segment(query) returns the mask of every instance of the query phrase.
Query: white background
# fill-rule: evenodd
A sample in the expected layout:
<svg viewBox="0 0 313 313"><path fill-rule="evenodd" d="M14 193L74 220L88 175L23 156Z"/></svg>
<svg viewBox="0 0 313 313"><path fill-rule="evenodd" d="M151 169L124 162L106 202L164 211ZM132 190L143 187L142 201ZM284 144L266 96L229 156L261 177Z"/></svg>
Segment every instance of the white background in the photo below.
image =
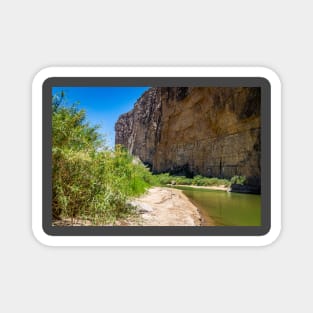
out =
<svg viewBox="0 0 313 313"><path fill-rule="evenodd" d="M312 126L313 106L311 94L312 84L312 9L309 1L159 1L151 3L147 1L50 1L2 1L0 5L0 71L1 87L0 140L1 144L0 181L1 203L0 310L4 312L161 312L189 312L193 311L226 312L241 312L312 311L312 226L313 209L311 197L312 181ZM244 65L270 67L280 75L283 85L283 228L280 238L271 246L258 248L49 248L41 245L34 239L31 230L31 81L37 70L52 65Z"/></svg>

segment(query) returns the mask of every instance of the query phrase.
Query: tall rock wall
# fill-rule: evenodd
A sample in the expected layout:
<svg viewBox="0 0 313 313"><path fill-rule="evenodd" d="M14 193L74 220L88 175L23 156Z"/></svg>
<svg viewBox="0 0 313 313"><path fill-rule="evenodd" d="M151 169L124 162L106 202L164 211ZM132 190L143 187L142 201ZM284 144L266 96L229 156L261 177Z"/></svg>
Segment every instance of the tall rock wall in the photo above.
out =
<svg viewBox="0 0 313 313"><path fill-rule="evenodd" d="M155 172L168 172L190 176L200 174L205 176L224 177L228 178L237 175L243 175L249 178L250 182L258 185L260 181L260 113L261 93L260 88L196 87L192 88L182 87L172 88L149 88L135 104L133 110L120 116L115 126L116 134L115 143L124 145L132 154L137 156Z"/></svg>

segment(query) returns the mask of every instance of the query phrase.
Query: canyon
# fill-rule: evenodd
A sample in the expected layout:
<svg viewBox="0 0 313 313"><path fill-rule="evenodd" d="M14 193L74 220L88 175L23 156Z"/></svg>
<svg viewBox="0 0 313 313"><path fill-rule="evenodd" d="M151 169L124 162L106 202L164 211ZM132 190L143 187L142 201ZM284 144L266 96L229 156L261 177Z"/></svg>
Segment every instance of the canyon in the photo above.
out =
<svg viewBox="0 0 313 313"><path fill-rule="evenodd" d="M257 87L154 87L148 90L137 100L132 110L120 116L115 125L115 144L120 144L127 148L131 154L137 157L155 173L168 172L172 174L192 177L198 174L209 177L231 178L236 175L247 177L247 184L259 189L261 173L260 163L261 159L261 90Z"/></svg>

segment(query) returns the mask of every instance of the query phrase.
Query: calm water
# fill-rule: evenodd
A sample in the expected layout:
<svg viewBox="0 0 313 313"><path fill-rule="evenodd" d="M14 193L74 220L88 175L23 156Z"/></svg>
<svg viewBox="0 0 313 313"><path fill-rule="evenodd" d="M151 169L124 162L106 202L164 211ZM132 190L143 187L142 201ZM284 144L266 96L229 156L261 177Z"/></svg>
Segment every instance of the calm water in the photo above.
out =
<svg viewBox="0 0 313 313"><path fill-rule="evenodd" d="M235 226L257 226L261 225L261 196L249 194L231 193L223 191L219 191L203 189L199 189L184 187L176 187L182 190L185 194L199 209L204 217L209 216L215 221L216 225Z"/></svg>

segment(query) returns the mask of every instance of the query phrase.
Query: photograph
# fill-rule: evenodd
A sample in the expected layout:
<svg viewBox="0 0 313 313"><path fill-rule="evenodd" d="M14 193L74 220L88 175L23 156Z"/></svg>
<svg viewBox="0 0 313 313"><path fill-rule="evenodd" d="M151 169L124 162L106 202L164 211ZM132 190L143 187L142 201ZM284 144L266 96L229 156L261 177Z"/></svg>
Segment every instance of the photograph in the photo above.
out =
<svg viewBox="0 0 313 313"><path fill-rule="evenodd" d="M52 227L81 226L199 226L203 227L220 226L262 226L261 187L261 87L229 87L207 86L178 87L132 86L65 86L51 87L52 125Z"/></svg>

